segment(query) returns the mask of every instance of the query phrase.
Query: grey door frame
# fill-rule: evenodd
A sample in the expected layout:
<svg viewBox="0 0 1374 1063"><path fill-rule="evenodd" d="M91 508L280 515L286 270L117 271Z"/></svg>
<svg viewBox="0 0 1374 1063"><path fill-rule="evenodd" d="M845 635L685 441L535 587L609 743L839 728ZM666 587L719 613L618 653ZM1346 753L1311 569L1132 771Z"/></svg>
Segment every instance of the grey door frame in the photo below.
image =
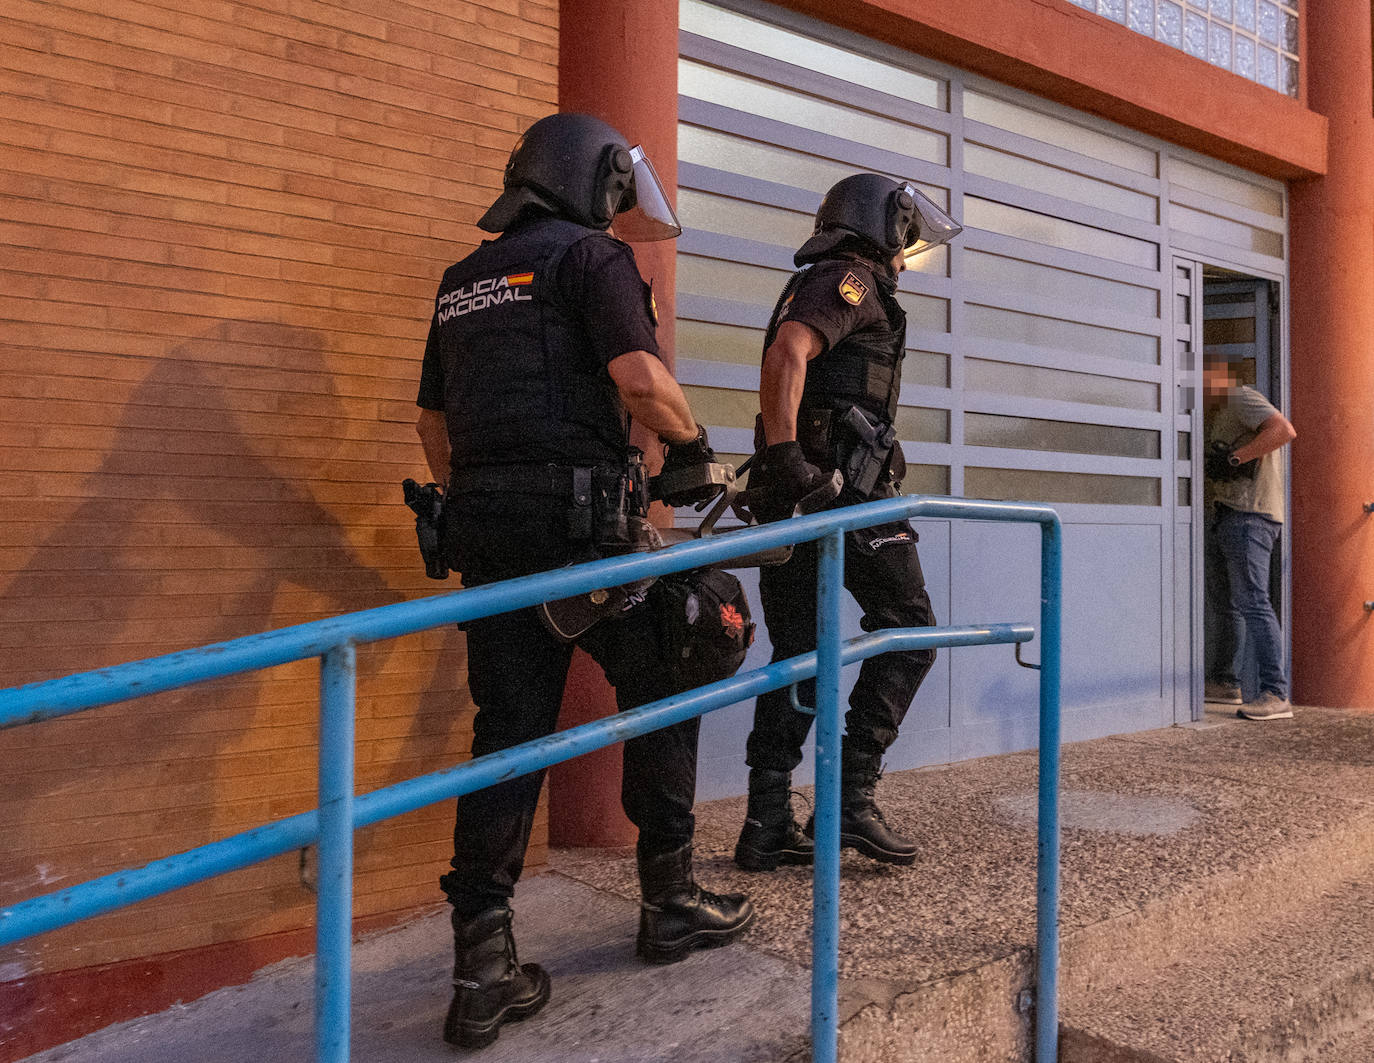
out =
<svg viewBox="0 0 1374 1063"><path fill-rule="evenodd" d="M1182 295L1179 270L1188 270L1187 295L1191 302L1190 320L1182 323L1177 297L1174 305L1175 371L1180 377L1177 391L1181 401L1191 385L1192 407L1185 415L1182 404L1178 409L1180 430L1188 423L1192 444L1190 451L1192 515L1189 614L1191 618L1189 699L1175 702L1175 723L1204 719L1203 691L1205 665L1204 580L1206 514L1203 509L1203 472L1202 369L1204 313L1204 270L1207 265L1222 267L1267 283L1279 294L1256 320L1267 323L1266 336L1257 335L1256 341L1265 345L1263 358L1257 357L1257 364L1267 363L1267 387L1272 390L1271 399L1281 411L1289 411L1291 370L1288 325L1289 318L1287 277L1186 252L1174 252L1175 296ZM1292 536L1288 534L1289 522L1280 538L1280 573L1281 599L1279 611L1285 667L1291 681ZM1291 514L1291 447L1281 451L1286 514ZM1179 364L1177 344L1186 339L1192 354L1191 371ZM1176 657L1176 667L1184 666Z"/></svg>

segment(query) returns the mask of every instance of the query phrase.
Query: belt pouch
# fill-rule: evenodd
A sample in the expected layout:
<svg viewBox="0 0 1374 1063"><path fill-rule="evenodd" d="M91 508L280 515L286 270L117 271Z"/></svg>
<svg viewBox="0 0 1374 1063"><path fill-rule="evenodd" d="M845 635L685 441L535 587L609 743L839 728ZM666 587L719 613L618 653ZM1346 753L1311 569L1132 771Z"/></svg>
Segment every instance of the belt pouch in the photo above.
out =
<svg viewBox="0 0 1374 1063"><path fill-rule="evenodd" d="M834 468L836 463L830 447L833 410L821 407L801 409L798 414L797 431L797 439L805 457L810 461L824 467Z"/></svg>
<svg viewBox="0 0 1374 1063"><path fill-rule="evenodd" d="M587 542L593 539L593 469L589 467L573 467L572 472L572 504L568 512L568 535L571 540L577 542Z"/></svg>
<svg viewBox="0 0 1374 1063"><path fill-rule="evenodd" d="M621 552L629 540L627 517L628 506L627 477L622 469L602 468L596 471L593 482L593 509L596 546L611 553Z"/></svg>

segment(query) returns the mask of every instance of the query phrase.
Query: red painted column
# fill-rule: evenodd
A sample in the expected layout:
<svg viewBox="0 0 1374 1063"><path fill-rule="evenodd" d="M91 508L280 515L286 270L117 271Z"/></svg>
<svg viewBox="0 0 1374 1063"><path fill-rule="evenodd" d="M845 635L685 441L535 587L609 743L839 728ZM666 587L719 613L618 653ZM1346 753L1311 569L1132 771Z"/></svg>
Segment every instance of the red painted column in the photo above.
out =
<svg viewBox="0 0 1374 1063"><path fill-rule="evenodd" d="M1316 0L1306 5L1308 105L1330 119L1328 175L1291 185L1292 385L1291 419L1298 433L1292 452L1293 622L1294 700L1305 705L1374 708L1374 618L1361 605L1374 597L1374 516L1363 513L1362 504L1374 500L1374 90L1371 57L1371 5L1340 0Z"/></svg>
<svg viewBox="0 0 1374 1063"><path fill-rule="evenodd" d="M559 109L593 114L615 127L633 144L642 143L674 202L677 170L677 76L678 0L562 0L560 11ZM551 768L549 775L550 814L549 831L551 844L584 846L632 844L636 833L620 808L620 746L615 746ZM659 316L658 339L667 365L673 366L675 301L675 246L672 241L634 246L640 271L654 286ZM615 713L614 695L597 666L580 650L575 657L558 724L562 729ZM637 435L635 441L653 461L657 456L651 440Z"/></svg>

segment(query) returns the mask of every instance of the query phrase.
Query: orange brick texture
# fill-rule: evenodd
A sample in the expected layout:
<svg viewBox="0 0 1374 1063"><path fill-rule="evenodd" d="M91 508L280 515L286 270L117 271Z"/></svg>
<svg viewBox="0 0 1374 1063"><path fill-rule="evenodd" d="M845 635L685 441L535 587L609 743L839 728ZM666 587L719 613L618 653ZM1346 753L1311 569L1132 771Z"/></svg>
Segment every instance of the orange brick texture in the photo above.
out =
<svg viewBox="0 0 1374 1063"><path fill-rule="evenodd" d="M503 164L519 130L556 107L556 0L125 0L8 0L0 20L0 468L0 686L12 686L451 589L425 580L398 482L424 473L413 404L434 289L444 268L476 243L475 221L499 189ZM144 862L315 806L318 667L308 661L0 733L0 905ZM295 853L0 952L0 983L290 930L311 925L314 904ZM465 759L471 724L462 634L451 628L359 649L357 753L360 792ZM359 833L355 909L363 917L433 903L452 840L447 802Z"/></svg>

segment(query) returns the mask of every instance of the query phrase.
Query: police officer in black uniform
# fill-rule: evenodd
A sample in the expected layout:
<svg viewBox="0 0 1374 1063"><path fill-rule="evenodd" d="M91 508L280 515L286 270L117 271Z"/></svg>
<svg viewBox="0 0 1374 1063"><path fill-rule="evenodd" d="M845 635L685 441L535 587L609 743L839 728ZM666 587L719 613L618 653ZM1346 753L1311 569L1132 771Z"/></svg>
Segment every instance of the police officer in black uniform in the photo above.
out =
<svg viewBox="0 0 1374 1063"><path fill-rule="evenodd" d="M749 483L752 510L762 521L784 519L796 503L839 469L846 484L834 507L896 495L905 465L894 432L905 343L905 315L895 296L898 276L912 256L953 237L962 229L913 186L872 173L845 177L828 191L817 213L814 235L793 256L800 269L785 286L767 330L761 376L758 450ZM934 657L933 650L888 653L865 661L851 694L842 749L841 844L877 861L907 866L915 861L916 845L889 828L874 801L881 761ZM789 786L813 718L791 707L788 690L760 695L748 744L749 797L746 821L735 850L735 863L748 870L772 870L781 863L804 864L812 862L811 824L800 830L790 809ZM847 533L844 584L862 608L864 630L935 624L918 556L916 532L904 521ZM761 598L775 662L815 649L817 545L799 543L787 564L760 569ZM814 704L814 682L807 682L799 693L803 702Z"/></svg>
<svg viewBox="0 0 1374 1063"><path fill-rule="evenodd" d="M658 358L652 289L640 279L632 249L606 230L637 240L674 238L681 230L646 157L608 124L585 114L557 114L534 123L514 148L505 172L504 192L478 224L499 235L447 270L440 286L423 362L417 427L431 472L446 488L444 548L467 588L642 546L647 504L643 467L629 447L627 412L665 443L665 470L715 460L679 386ZM495 1040L501 1024L533 1015L550 997L549 979L539 965L517 963L509 902L521 870L544 772L536 772L458 799L452 868L440 881L451 905L455 944L454 994L443 1033L449 1043L478 1048ZM716 895L695 885L691 865L698 723L694 719L625 742L622 805L639 832L637 853L643 900L636 952L651 962L674 963L694 948L727 943L744 931L754 912L743 894ZM477 708L471 754L479 756L547 735L555 729L573 646L550 635L531 608L467 623L468 686ZM665 658L651 611L641 603L595 625L577 642L604 668L623 710L673 693L660 662Z"/></svg>

